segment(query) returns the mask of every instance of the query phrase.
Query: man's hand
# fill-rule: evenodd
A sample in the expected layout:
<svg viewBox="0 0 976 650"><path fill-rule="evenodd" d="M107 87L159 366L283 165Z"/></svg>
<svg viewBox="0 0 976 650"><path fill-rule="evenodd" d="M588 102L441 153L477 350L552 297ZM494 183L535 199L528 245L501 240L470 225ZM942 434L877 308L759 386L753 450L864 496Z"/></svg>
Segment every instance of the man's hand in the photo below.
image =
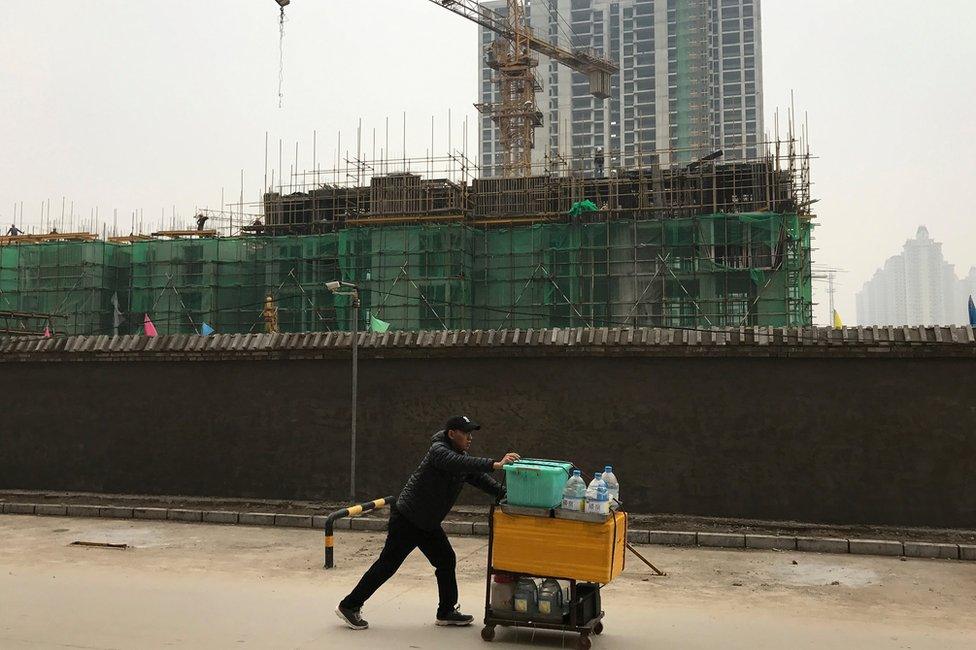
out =
<svg viewBox="0 0 976 650"><path fill-rule="evenodd" d="M500 470L503 466L514 463L515 461L520 460L520 455L513 452L509 452L499 461L495 462L493 466L495 470Z"/></svg>

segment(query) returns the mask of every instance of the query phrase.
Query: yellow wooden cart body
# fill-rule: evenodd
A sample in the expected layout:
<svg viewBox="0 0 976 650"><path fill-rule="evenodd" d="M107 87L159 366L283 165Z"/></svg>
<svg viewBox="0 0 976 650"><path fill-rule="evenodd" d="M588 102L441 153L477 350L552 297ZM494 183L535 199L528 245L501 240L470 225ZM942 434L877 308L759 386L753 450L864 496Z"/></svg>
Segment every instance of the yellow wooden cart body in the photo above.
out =
<svg viewBox="0 0 976 650"><path fill-rule="evenodd" d="M535 576L546 576L607 584L623 571L625 564L625 547L627 536L627 517L625 512L616 512L604 522L596 523L565 519L507 514L495 508L492 525L493 536L491 566L496 570L507 571Z"/></svg>

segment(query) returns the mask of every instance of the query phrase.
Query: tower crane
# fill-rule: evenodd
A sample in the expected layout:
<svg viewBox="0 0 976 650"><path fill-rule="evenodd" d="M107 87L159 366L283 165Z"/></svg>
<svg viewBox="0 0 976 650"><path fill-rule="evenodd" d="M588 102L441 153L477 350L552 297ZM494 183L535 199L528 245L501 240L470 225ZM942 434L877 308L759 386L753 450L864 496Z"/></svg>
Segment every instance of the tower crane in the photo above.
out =
<svg viewBox="0 0 976 650"><path fill-rule="evenodd" d="M532 53L541 54L588 77L590 94L599 99L607 99L610 94L610 78L619 68L609 60L583 48L569 49L535 35L526 22L526 0L507 0L507 11L504 15L483 5L477 0L428 0L495 33L497 37L485 52L486 64L496 72L494 82L498 90L499 102L475 104L481 114L490 117L498 127L500 144L503 153L502 174L508 177L522 177L531 175L531 153L534 146L534 129L542 124L543 116L535 101L535 92L541 88L534 71L540 62ZM290 0L275 0L283 10Z"/></svg>

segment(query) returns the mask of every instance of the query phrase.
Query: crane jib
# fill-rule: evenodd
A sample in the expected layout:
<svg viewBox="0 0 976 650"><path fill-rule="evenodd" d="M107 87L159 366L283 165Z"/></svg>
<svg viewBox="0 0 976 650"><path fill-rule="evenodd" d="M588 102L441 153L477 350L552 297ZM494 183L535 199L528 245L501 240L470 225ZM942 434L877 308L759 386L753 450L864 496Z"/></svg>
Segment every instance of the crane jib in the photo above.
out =
<svg viewBox="0 0 976 650"><path fill-rule="evenodd" d="M508 0L506 15L499 13L473 0L428 0L454 13L478 24L499 36L486 50L485 63L495 71L494 79L501 102L476 104L479 112L489 118L498 127L501 161L498 165L503 176L509 177L528 176L532 174L532 151L535 146L534 130L543 124L543 114L537 105L536 92L541 88L534 69L539 66L539 60L529 54L535 52L588 77L589 94L603 101L611 96L611 76L620 70L614 63L588 49L568 49L555 42L536 36L526 21L525 0ZM275 0L281 9L281 32L283 36L284 8L291 0ZM279 74L279 105L281 95Z"/></svg>
<svg viewBox="0 0 976 650"><path fill-rule="evenodd" d="M522 26L530 49L558 61L576 71L588 74L599 72L609 75L617 73L620 69L609 60L581 50L570 50L534 35L526 26ZM511 25L505 16L482 5L475 0L428 0L440 6L481 25L506 39L512 40L517 37L518 28Z"/></svg>

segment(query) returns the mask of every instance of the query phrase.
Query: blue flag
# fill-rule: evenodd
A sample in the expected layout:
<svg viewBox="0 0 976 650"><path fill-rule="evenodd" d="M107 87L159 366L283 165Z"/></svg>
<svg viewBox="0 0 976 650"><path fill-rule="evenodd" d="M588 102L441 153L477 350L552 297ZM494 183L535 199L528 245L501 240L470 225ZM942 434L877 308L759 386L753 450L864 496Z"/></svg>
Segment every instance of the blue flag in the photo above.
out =
<svg viewBox="0 0 976 650"><path fill-rule="evenodd" d="M970 296L968 305L970 325L976 328L976 305L972 296Z"/></svg>
<svg viewBox="0 0 976 650"><path fill-rule="evenodd" d="M201 335L208 336L214 334L215 330L208 324L204 322L201 326Z"/></svg>

